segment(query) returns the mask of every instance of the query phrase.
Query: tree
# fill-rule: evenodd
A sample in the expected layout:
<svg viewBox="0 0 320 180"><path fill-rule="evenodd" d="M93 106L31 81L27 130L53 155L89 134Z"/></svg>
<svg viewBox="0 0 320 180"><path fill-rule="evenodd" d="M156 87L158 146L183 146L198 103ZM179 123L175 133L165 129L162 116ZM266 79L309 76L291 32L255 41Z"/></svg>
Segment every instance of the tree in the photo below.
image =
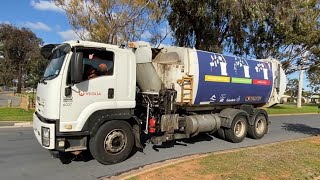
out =
<svg viewBox="0 0 320 180"><path fill-rule="evenodd" d="M320 55L316 61L315 61L314 65L313 65L308 69L307 74L308 79L310 84L309 83L309 87L311 87L313 93L318 94L320 94Z"/></svg>
<svg viewBox="0 0 320 180"><path fill-rule="evenodd" d="M171 6L171 10L168 19L170 25L174 33L175 43L180 46L193 47L204 50L218 52L228 52L242 56L248 56L260 59L272 57L281 60L287 73L292 73L297 69L296 66L301 63L301 58L304 53L310 50L320 43L319 4L317 0L285 0L281 1L273 0L269 1L249 0L245 1L215 0L169 0Z"/></svg>
<svg viewBox="0 0 320 180"><path fill-rule="evenodd" d="M3 85L7 85L8 83L8 81L6 75L6 64L7 64L5 59L4 58L4 48L3 44L0 43L0 78L1 76L0 82L0 86Z"/></svg>
<svg viewBox="0 0 320 180"><path fill-rule="evenodd" d="M0 86L3 85L10 86L12 85L12 81L16 76L16 74L11 72L16 72L16 70L14 66L12 66L12 62L9 60L3 58L1 59L0 60Z"/></svg>
<svg viewBox="0 0 320 180"><path fill-rule="evenodd" d="M319 3L315 0L286 0L282 1L266 1L254 2L248 7L256 7L254 12L250 12L250 16L258 18L249 18L248 25L248 37L242 46L246 54L251 54L255 57L260 58L267 58L272 57L281 60L286 73L291 73L297 70L297 66L300 65L305 53L313 49L315 45L319 45L320 36L319 21L318 21L320 13L319 8ZM308 67L306 63L304 67Z"/></svg>
<svg viewBox="0 0 320 180"><path fill-rule="evenodd" d="M230 34L230 30L231 26L237 29L239 24L232 24L232 18L233 14L237 11L237 7L232 5L234 4L230 1L222 0L202 0L198 1L194 0L169 0L171 6L171 10L168 16L168 21L174 33L175 40L175 44L179 46L186 47L194 47L199 49L217 52L222 52L224 47L223 43L227 40Z"/></svg>
<svg viewBox="0 0 320 180"><path fill-rule="evenodd" d="M43 43L41 39L36 36L33 32L28 29L24 28L18 28L12 25L4 24L0 24L0 43L3 44L4 58L9 65L10 68L6 70L6 73L10 73L18 79L17 90L18 93L21 93L22 82L22 78L26 71L26 66L28 62L35 56L35 54L39 53L39 47Z"/></svg>
<svg viewBox="0 0 320 180"><path fill-rule="evenodd" d="M48 64L48 60L43 57L40 53L36 53L32 59L29 59L31 60L27 62L27 68L26 66L27 75L26 86L30 86L35 88L35 86L40 80L43 76L45 69L46 68Z"/></svg>
<svg viewBox="0 0 320 180"><path fill-rule="evenodd" d="M287 84L286 94L287 94L292 97L296 97L298 93L299 80L295 78L296 79L289 79L288 83Z"/></svg>
<svg viewBox="0 0 320 180"><path fill-rule="evenodd" d="M163 18L166 7L163 0L107 0L109 1L101 0L54 0L54 3L66 11L68 18L75 32L79 35L81 39L87 38L95 41L113 44L116 44L131 41L135 41L140 39L142 34L149 29L158 25Z"/></svg>

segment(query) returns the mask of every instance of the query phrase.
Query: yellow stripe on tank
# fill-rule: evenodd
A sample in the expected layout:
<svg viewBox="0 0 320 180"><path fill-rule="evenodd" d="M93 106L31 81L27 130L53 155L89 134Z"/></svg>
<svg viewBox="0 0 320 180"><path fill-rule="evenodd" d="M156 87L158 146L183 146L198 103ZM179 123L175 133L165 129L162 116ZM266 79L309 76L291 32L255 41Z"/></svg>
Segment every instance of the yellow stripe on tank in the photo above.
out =
<svg viewBox="0 0 320 180"><path fill-rule="evenodd" d="M205 81L210 82L222 82L229 83L230 81L230 77L224 76L219 76L205 75Z"/></svg>

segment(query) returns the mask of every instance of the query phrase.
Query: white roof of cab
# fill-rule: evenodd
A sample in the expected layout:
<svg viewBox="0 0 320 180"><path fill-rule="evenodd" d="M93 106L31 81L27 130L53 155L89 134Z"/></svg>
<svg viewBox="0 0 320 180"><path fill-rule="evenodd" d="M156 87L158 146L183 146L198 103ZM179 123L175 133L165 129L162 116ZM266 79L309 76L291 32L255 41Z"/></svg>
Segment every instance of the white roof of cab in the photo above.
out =
<svg viewBox="0 0 320 180"><path fill-rule="evenodd" d="M74 41L66 41L62 43L66 43L70 45L71 46L80 46L78 45L89 47L103 47L111 49L121 49L123 48L119 48L119 46L103 43L96 42L90 41L81 41L83 40L76 41L72 40ZM128 50L127 48L126 50Z"/></svg>

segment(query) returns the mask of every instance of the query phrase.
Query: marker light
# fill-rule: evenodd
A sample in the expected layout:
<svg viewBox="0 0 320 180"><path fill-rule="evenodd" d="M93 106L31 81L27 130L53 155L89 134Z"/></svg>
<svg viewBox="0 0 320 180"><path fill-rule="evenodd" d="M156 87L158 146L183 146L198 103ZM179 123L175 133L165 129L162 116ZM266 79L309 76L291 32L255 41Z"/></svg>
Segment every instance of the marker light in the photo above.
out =
<svg viewBox="0 0 320 180"><path fill-rule="evenodd" d="M134 42L130 42L129 45L130 48L134 48L135 46Z"/></svg>

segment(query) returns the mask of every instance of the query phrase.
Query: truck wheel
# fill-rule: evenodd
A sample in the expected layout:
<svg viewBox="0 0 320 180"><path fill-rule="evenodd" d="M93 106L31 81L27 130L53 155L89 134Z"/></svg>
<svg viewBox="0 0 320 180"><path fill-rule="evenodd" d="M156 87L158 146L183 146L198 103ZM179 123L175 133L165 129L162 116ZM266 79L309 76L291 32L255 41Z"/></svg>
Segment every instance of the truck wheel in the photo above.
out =
<svg viewBox="0 0 320 180"><path fill-rule="evenodd" d="M242 116L236 116L233 120L230 128L226 129L225 130L225 136L226 140L230 141L231 142L238 143L243 141L247 134L248 124L247 126L247 121L246 117Z"/></svg>
<svg viewBox="0 0 320 180"><path fill-rule="evenodd" d="M89 148L92 155L97 161L103 164L114 164L120 162L124 160L128 157L132 150L134 143L134 135L132 131L132 127L127 122L123 121L119 121L113 120L115 121L110 121L103 124L98 130L94 137L90 138L89 144Z"/></svg>
<svg viewBox="0 0 320 180"><path fill-rule="evenodd" d="M264 114L260 113L256 116L256 117L253 125L248 127L248 136L251 138L256 139L260 139L267 133L268 129L267 120Z"/></svg>

